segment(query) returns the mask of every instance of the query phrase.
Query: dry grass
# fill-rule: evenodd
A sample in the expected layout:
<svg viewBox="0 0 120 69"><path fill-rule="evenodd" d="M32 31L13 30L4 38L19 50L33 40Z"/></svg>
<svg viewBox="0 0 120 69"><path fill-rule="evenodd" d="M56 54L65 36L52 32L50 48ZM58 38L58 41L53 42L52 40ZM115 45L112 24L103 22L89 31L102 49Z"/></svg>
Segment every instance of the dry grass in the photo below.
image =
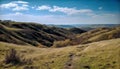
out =
<svg viewBox="0 0 120 69"><path fill-rule="evenodd" d="M31 64L32 62L32 60L30 59L25 59L24 56L19 53L13 48L9 49L6 53L4 62L6 63L4 64L11 64L15 65L20 64Z"/></svg>
<svg viewBox="0 0 120 69"><path fill-rule="evenodd" d="M60 41L56 41L53 43L53 47L58 47L56 48L64 47L70 45L70 41L71 43L70 39L65 39L67 40Z"/></svg>
<svg viewBox="0 0 120 69"><path fill-rule="evenodd" d="M86 67L92 69L119 69L119 65L120 63L118 62L119 58L120 44L120 39L111 39L113 40L108 40L104 41L91 43L89 44L73 46L58 48L40 48L29 46L22 46L13 44L5 43L0 42L0 61L2 61L4 58L5 52L9 50L11 48L15 48L19 53L23 54L26 59L32 59L33 61L33 63L29 65L25 64L26 65L13 66L9 66L9 69L25 69L33 67L35 69L49 69L47 68L56 69L63 69L67 68L80 69L85 69ZM3 64L0 62L0 69L3 69L9 65Z"/></svg>
<svg viewBox="0 0 120 69"><path fill-rule="evenodd" d="M112 39L119 38L120 38L120 27L117 27L113 28L100 28L86 32L79 35L76 35L78 36L71 41L73 44L73 45L78 44L85 44L99 41Z"/></svg>

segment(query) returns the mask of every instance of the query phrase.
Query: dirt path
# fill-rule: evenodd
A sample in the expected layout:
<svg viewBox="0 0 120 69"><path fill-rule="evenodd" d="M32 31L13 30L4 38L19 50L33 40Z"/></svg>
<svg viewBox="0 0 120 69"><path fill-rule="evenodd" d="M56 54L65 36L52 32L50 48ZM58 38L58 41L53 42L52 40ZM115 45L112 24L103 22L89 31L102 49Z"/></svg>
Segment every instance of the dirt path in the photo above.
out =
<svg viewBox="0 0 120 69"><path fill-rule="evenodd" d="M73 62L74 54L72 53L71 52L68 56L69 58L65 65L65 69L73 69Z"/></svg>

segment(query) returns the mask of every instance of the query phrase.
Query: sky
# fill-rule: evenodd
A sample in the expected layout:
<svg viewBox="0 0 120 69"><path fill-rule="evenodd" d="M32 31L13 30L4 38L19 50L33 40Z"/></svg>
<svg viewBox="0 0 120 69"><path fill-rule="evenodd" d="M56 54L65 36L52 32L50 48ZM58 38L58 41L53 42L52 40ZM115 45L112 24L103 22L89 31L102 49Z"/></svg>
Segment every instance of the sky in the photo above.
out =
<svg viewBox="0 0 120 69"><path fill-rule="evenodd" d="M120 0L0 0L0 19L3 20L10 20L22 22L34 22L44 24L77 24L120 24Z"/></svg>

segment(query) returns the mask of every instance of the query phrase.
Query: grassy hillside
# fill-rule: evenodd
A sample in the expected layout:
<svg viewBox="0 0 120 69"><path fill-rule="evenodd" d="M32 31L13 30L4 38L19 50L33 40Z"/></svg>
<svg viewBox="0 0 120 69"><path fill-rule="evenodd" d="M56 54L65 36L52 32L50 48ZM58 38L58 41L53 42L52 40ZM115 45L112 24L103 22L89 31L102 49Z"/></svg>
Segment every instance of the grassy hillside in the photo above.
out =
<svg viewBox="0 0 120 69"><path fill-rule="evenodd" d="M78 28L73 28L67 29L59 28L51 26L49 26L33 23L16 22L12 21L0 21L0 41L5 42L17 44L24 45L31 45L39 47L62 47L72 45L83 44L95 42L99 41L112 39L116 38L120 38L120 26L113 28L98 28L87 32Z"/></svg>
<svg viewBox="0 0 120 69"><path fill-rule="evenodd" d="M72 44L83 44L95 42L99 41L112 39L116 38L120 38L120 26L113 28L98 28L84 33L77 35L77 37L72 40L71 41Z"/></svg>
<svg viewBox="0 0 120 69"><path fill-rule="evenodd" d="M49 47L52 46L54 41L69 39L75 35L75 33L70 31L66 29L61 28L53 27L48 26L34 23L26 23L22 22L6 21L1 21L0 19L0 41L11 43L20 44L24 44L22 45L28 44L41 47L42 45L42 47L45 46ZM81 31L80 29L79 31Z"/></svg>
<svg viewBox="0 0 120 69"><path fill-rule="evenodd" d="M39 48L31 46L24 46L18 45L7 43L0 42L0 69L119 69L120 67L119 58L120 52L120 38L116 39L106 40L105 41L95 42L89 44L85 44L81 45L71 46L59 48ZM27 59L31 59L31 61L34 61L30 64L26 64L22 65L19 64L15 65L10 64L6 64L3 62L5 54L10 48L13 48L17 50L17 52L25 56L23 57Z"/></svg>
<svg viewBox="0 0 120 69"><path fill-rule="evenodd" d="M95 42L106 40L118 38L120 38L120 26L112 28L97 28L93 30L85 32L80 34L76 33L76 36L74 38L70 39L68 39L60 41L55 41L52 47L63 47L71 45L85 44ZM72 31L76 32L77 30L78 29L74 30L71 29L71 31Z"/></svg>

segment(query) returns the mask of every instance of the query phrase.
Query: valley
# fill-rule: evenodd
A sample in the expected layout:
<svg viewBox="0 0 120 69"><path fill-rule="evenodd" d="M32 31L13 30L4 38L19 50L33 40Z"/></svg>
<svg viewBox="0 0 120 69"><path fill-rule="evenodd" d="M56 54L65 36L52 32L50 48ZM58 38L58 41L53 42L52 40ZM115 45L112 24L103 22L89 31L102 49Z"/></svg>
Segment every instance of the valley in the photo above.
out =
<svg viewBox="0 0 120 69"><path fill-rule="evenodd" d="M79 28L70 28L68 29L64 28L60 28L52 26L42 25L43 24L29 23L20 22L8 21L1 21L0 24L0 69L119 69L120 67L120 62L119 64L120 58L119 60L120 48L120 27L118 26L110 28L106 27L102 27L98 28L88 31L83 30Z"/></svg>

